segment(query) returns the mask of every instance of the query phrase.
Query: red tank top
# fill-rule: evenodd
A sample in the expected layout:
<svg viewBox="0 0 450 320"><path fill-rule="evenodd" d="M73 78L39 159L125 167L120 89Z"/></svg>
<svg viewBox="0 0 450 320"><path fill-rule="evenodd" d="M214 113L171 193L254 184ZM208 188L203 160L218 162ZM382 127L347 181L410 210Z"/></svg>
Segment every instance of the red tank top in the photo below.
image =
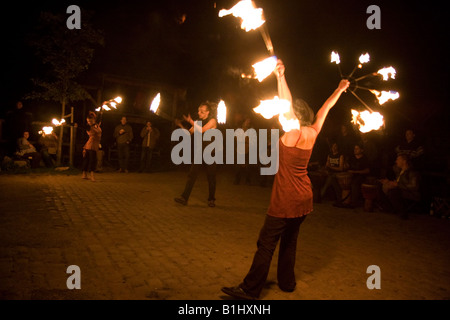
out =
<svg viewBox="0 0 450 320"><path fill-rule="evenodd" d="M279 143L279 165L278 172L276 173L272 190L271 199L267 214L271 216L282 218L295 218L300 217L309 213L313 210L313 195L311 182L308 176L307 167L313 149L306 150L295 147L289 147L285 146L280 138Z"/></svg>

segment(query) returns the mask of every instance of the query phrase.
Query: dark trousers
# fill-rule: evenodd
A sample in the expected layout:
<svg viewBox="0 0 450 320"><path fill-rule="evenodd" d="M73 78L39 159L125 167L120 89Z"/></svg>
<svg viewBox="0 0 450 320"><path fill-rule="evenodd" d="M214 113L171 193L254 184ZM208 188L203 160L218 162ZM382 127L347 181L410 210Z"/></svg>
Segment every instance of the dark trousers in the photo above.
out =
<svg viewBox="0 0 450 320"><path fill-rule="evenodd" d="M188 174L188 178L183 194L182 192L182 197L187 201L189 198L196 180L202 168L205 167L206 169L207 176L209 188L209 193L208 200L215 200L216 180L216 164L214 163L210 165L204 164L192 164L190 170Z"/></svg>
<svg viewBox="0 0 450 320"><path fill-rule="evenodd" d="M152 149L148 147L142 147L140 163L140 167L139 171L142 171L149 172L151 167L151 163L152 159L153 149Z"/></svg>
<svg viewBox="0 0 450 320"><path fill-rule="evenodd" d="M361 190L362 184L366 178L366 175L354 174L352 178L351 187L351 204L355 206L359 203L358 202L362 199L362 192Z"/></svg>
<svg viewBox="0 0 450 320"><path fill-rule="evenodd" d="M125 143L121 143L123 144L118 144L118 152L119 168L124 170L128 170L129 159L130 155L130 149L129 144Z"/></svg>
<svg viewBox="0 0 450 320"><path fill-rule="evenodd" d="M400 188L395 188L390 190L389 190L386 196L394 211L397 215L398 213L401 218L407 218L408 216L407 207L412 204L415 203L411 200L409 200L403 196Z"/></svg>
<svg viewBox="0 0 450 320"><path fill-rule="evenodd" d="M89 172L94 171L96 170L97 162L97 151L91 150L86 150L86 152L83 157L82 170L82 171Z"/></svg>
<svg viewBox="0 0 450 320"><path fill-rule="evenodd" d="M298 218L278 218L267 215L265 221L258 238L257 245L257 249L250 269L240 286L249 294L255 297L259 297L268 275L273 254L276 248L278 242L280 239L280 245L278 258L277 277L279 286L282 290L289 291L294 290L296 283L294 270L296 255L296 248L300 225L305 220L306 216Z"/></svg>

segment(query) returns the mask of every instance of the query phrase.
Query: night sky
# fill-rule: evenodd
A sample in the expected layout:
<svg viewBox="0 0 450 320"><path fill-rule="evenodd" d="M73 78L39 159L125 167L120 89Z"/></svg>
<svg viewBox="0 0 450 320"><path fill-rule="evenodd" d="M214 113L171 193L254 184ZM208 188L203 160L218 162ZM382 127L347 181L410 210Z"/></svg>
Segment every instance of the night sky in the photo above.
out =
<svg viewBox="0 0 450 320"><path fill-rule="evenodd" d="M231 109L250 110L258 99L273 97L276 93L276 83L273 75L261 83L240 79L237 75L258 60L269 56L259 31L246 32L240 29L238 19L231 17L218 18L218 10L233 7L237 0L205 0L129 1L36 1L26 4L15 2L2 12L2 76L0 117L13 107L15 102L32 89L30 78L39 76L41 65L24 39L35 27L41 10L64 14L70 4L79 5L82 14L88 10L94 13L94 26L104 32L105 46L98 49L88 71L82 77L83 81L92 82L99 73L108 73L187 88L187 105L194 109L203 100L229 99ZM449 38L444 9L437 2L344 0L340 1L308 0L271 1L262 0L254 2L264 10L267 27L277 56L285 62L287 79L294 96L303 97L316 111L337 85L340 79L336 65L330 63L330 51L339 51L343 74L350 73L362 53L370 53L371 61L355 74L359 76L392 65L397 69L396 79L382 84L384 89L399 91L400 99L378 106L373 95L363 91L356 91L370 106L384 114L387 124L422 127L435 127L434 121L440 121L441 127L448 123L448 65L445 48ZM362 104L348 94L343 96L330 117L341 117ZM369 30L366 26L367 6L377 4L381 10L381 30ZM56 116L60 111L56 108Z"/></svg>

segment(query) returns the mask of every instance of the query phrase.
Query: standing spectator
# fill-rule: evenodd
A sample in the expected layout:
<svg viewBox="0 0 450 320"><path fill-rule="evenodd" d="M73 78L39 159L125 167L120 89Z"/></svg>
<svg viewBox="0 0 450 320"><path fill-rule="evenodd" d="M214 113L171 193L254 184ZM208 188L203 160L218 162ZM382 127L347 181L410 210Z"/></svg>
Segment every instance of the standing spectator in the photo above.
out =
<svg viewBox="0 0 450 320"><path fill-rule="evenodd" d="M151 121L147 121L145 127L141 131L140 135L142 139L142 146L139 172L150 172L151 167L152 155L160 136L159 130L155 127L153 127Z"/></svg>
<svg viewBox="0 0 450 320"><path fill-rule="evenodd" d="M17 149L16 155L24 159L28 159L32 161L30 161L31 168L39 168L40 166L41 157L34 146L34 145L29 142L28 139L30 135L28 131L24 131L22 137L17 140Z"/></svg>
<svg viewBox="0 0 450 320"><path fill-rule="evenodd" d="M423 168L424 148L422 144L417 140L415 133L413 129L407 129L405 132L405 141L397 146L395 150L397 155L405 154L409 157L411 164L415 169L420 170Z"/></svg>
<svg viewBox="0 0 450 320"><path fill-rule="evenodd" d="M87 174L90 171L90 177L91 181L95 181L94 175L97 165L97 153L99 149L101 138L102 131L99 124L96 123L97 115L93 112L89 112L87 119L86 118L88 127L86 131L89 137L88 141L86 143L83 147L83 158L82 179L88 179Z"/></svg>
<svg viewBox="0 0 450 320"><path fill-rule="evenodd" d="M114 133L114 137L116 140L118 151L119 167L118 171L128 173L128 169L130 154L130 144L133 139L133 134L132 127L127 124L127 117L123 116L120 124L116 126Z"/></svg>

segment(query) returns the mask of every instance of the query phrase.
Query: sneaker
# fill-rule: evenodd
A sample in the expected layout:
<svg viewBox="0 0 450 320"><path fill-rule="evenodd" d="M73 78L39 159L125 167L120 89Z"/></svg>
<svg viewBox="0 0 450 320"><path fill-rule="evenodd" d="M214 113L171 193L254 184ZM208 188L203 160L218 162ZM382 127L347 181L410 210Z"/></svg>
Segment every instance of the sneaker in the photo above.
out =
<svg viewBox="0 0 450 320"><path fill-rule="evenodd" d="M187 205L187 200L182 197L178 197L173 200L178 203L183 205Z"/></svg>
<svg viewBox="0 0 450 320"><path fill-rule="evenodd" d="M234 286L236 287L224 287L220 290L225 293L227 293L226 294L238 299L249 300L256 300L257 298L248 294L239 286Z"/></svg>
<svg viewBox="0 0 450 320"><path fill-rule="evenodd" d="M208 202L208 206L211 207L215 207L215 201L213 200L209 200Z"/></svg>

